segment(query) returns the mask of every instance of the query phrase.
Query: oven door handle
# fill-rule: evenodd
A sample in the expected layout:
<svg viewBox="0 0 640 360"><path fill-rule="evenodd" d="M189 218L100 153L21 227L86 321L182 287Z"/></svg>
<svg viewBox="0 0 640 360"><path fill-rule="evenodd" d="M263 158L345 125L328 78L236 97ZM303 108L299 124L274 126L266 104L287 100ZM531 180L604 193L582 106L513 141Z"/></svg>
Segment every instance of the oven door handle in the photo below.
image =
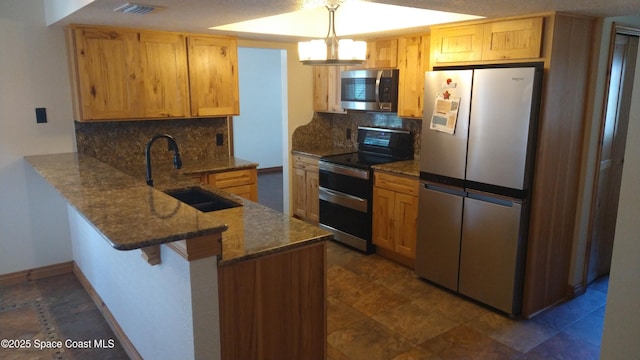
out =
<svg viewBox="0 0 640 360"><path fill-rule="evenodd" d="M366 213L368 212L368 201L364 199L354 196L337 191L329 189L323 187L319 187L319 199L338 205L353 209L354 210Z"/></svg>
<svg viewBox="0 0 640 360"><path fill-rule="evenodd" d="M358 178L368 180L370 179L369 171L350 167L340 165L326 162L321 160L319 163L319 170Z"/></svg>

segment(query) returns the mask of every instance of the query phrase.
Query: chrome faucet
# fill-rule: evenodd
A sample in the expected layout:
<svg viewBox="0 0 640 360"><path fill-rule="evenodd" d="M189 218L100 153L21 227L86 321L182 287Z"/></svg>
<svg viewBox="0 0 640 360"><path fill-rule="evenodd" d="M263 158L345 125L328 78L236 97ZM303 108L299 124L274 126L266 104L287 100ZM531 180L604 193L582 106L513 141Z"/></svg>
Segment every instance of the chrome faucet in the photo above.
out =
<svg viewBox="0 0 640 360"><path fill-rule="evenodd" d="M146 146L145 156L146 160L146 184L153 187L153 183L151 167L151 157L150 150L152 145L157 139L162 138L167 138L168 150L174 152L174 156L173 160L175 169L180 169L182 165L182 161L177 144L174 138L167 134L157 134L152 137L148 142Z"/></svg>

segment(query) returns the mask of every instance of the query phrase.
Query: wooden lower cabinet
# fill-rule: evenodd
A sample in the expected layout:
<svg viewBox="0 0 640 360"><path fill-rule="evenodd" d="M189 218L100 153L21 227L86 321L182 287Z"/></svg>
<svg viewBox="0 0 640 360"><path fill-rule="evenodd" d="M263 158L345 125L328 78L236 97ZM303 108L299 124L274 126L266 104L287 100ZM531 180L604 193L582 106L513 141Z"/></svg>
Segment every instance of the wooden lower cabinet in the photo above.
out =
<svg viewBox="0 0 640 360"><path fill-rule="evenodd" d="M317 225L319 221L319 200L318 195L319 181L318 158L299 155L294 155L293 164L293 212L294 216L298 218Z"/></svg>
<svg viewBox="0 0 640 360"><path fill-rule="evenodd" d="M417 179L377 172L374 176L373 203L373 227L372 231L373 241L379 254L413 268L415 263L415 247L417 236L417 224L419 183Z"/></svg>
<svg viewBox="0 0 640 360"><path fill-rule="evenodd" d="M257 203L258 199L257 170L254 167L250 169L235 170L229 171L203 174L200 178L201 182L224 190L228 192L248 199Z"/></svg>
<svg viewBox="0 0 640 360"><path fill-rule="evenodd" d="M222 359L326 359L326 244L322 242L275 254L218 267L218 291L220 315L221 347Z"/></svg>

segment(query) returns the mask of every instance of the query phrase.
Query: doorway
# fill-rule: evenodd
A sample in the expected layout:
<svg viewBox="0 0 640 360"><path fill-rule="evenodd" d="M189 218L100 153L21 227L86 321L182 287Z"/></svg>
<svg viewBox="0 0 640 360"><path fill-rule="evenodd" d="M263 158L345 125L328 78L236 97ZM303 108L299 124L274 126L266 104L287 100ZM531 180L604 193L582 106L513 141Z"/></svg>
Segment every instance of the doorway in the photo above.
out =
<svg viewBox="0 0 640 360"><path fill-rule="evenodd" d="M594 188L594 194L591 207L591 228L587 251L587 266L585 274L587 284L593 282L596 278L608 274L610 270L621 182L633 84L640 32L640 29L627 27L614 24L613 31L613 38L611 44L606 101L601 128L598 155L598 164Z"/></svg>
<svg viewBox="0 0 640 360"><path fill-rule="evenodd" d="M258 163L258 202L266 206L282 212L284 211L285 196L283 178L284 174L283 165L288 163L288 159L284 156L287 143L284 135L287 128L287 72L286 61L287 55L286 50L280 49L238 47L238 68L240 95L240 115L232 119L233 146L233 156Z"/></svg>

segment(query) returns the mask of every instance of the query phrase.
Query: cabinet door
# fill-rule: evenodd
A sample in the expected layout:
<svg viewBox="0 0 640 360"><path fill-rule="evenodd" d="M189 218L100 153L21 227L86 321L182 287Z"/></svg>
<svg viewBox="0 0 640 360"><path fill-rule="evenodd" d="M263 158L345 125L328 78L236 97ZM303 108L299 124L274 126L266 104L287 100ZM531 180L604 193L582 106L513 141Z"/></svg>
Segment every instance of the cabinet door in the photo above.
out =
<svg viewBox="0 0 640 360"><path fill-rule="evenodd" d="M397 39L386 39L367 42L367 49L366 60L362 67L366 68L396 68L398 60L398 43Z"/></svg>
<svg viewBox="0 0 640 360"><path fill-rule="evenodd" d="M429 53L430 39L429 35L422 36L404 37L399 39L398 44L399 89L398 90L398 117L422 118L423 112L424 90L424 73L429 70Z"/></svg>
<svg viewBox="0 0 640 360"><path fill-rule="evenodd" d="M138 43L141 70L137 79L139 86L139 100L143 117L151 118L168 117L187 117L189 113L189 106L187 88L187 62L185 38L180 34L168 33L140 32Z"/></svg>
<svg viewBox="0 0 640 360"><path fill-rule="evenodd" d="M346 110L342 109L341 102L341 87L340 78L341 72L347 68L343 66L314 66L314 111L319 112L346 113Z"/></svg>
<svg viewBox="0 0 640 360"><path fill-rule="evenodd" d="M394 230L395 250L396 252L412 259L415 259L415 246L417 235L417 225L418 199L416 196L412 196L400 193L395 193L394 212L394 217L395 225Z"/></svg>
<svg viewBox="0 0 640 360"><path fill-rule="evenodd" d="M292 180L293 184L293 212L295 216L302 219L306 218L306 195L305 169L293 168L293 178Z"/></svg>
<svg viewBox="0 0 640 360"><path fill-rule="evenodd" d="M305 187L306 193L306 205L307 219L312 222L317 224L319 221L319 173L317 169L315 170L310 170L306 171Z"/></svg>
<svg viewBox="0 0 640 360"><path fill-rule="evenodd" d="M382 247L389 250L395 251L394 236L394 219L395 207L394 203L395 199L395 192L378 187L374 187L373 192L373 209L372 220L373 224L372 233L373 243L378 246Z"/></svg>
<svg viewBox="0 0 640 360"><path fill-rule="evenodd" d="M483 39L482 60L522 59L525 58L536 58L540 57L543 20L542 16L537 18L532 18L493 22L484 24Z"/></svg>
<svg viewBox="0 0 640 360"><path fill-rule="evenodd" d="M232 38L194 36L187 39L188 47L189 79L191 99L191 116L222 116L239 114L239 94L237 64L237 41Z"/></svg>
<svg viewBox="0 0 640 360"><path fill-rule="evenodd" d="M77 63L77 74L79 103L77 116L79 120L126 119L138 116L135 80L137 76L135 55L136 33L117 30L96 28L76 28L75 33L75 55Z"/></svg>
<svg viewBox="0 0 640 360"><path fill-rule="evenodd" d="M483 37L483 24L476 25L460 26L446 28L433 28L431 34L431 64L443 62L460 62L481 60L482 55Z"/></svg>

